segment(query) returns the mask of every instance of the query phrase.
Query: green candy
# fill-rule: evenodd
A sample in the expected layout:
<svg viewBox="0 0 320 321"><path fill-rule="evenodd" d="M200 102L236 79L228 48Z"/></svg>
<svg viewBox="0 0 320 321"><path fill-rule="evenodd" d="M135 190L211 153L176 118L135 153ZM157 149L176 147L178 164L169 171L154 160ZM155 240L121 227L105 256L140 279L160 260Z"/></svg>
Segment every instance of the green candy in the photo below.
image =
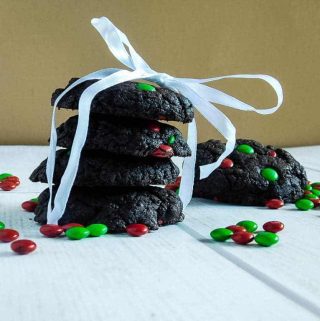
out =
<svg viewBox="0 0 320 321"><path fill-rule="evenodd" d="M320 197L320 190L316 189L312 189L312 194L317 195L315 196Z"/></svg>
<svg viewBox="0 0 320 321"><path fill-rule="evenodd" d="M306 211L312 209L314 206L314 204L311 200L307 199L299 199L299 200L295 202L295 206L300 210L302 210Z"/></svg>
<svg viewBox="0 0 320 321"><path fill-rule="evenodd" d="M308 184L308 186L307 184L304 188L304 190L311 191L312 190L312 186Z"/></svg>
<svg viewBox="0 0 320 321"><path fill-rule="evenodd" d="M245 144L240 144L242 145L238 145L236 149L239 152L246 154L252 154L254 153L254 149L249 145Z"/></svg>
<svg viewBox="0 0 320 321"><path fill-rule="evenodd" d="M177 196L178 194L179 196L180 189L179 187L175 192Z"/></svg>
<svg viewBox="0 0 320 321"><path fill-rule="evenodd" d="M144 91L156 91L156 88L153 86L149 84L145 83L137 83L136 86L137 89Z"/></svg>
<svg viewBox="0 0 320 321"><path fill-rule="evenodd" d="M320 182L315 182L311 184L312 187L316 186L320 186Z"/></svg>
<svg viewBox="0 0 320 321"><path fill-rule="evenodd" d="M306 199L318 199L318 196L315 194L311 194L313 193L309 194L305 194L304 197Z"/></svg>
<svg viewBox="0 0 320 321"><path fill-rule="evenodd" d="M234 233L230 230L226 228L218 228L211 231L210 235L214 240L219 242L223 242L230 238L233 234Z"/></svg>
<svg viewBox="0 0 320 321"><path fill-rule="evenodd" d="M171 145L175 143L175 137L176 136L172 135L168 138L168 144Z"/></svg>
<svg viewBox="0 0 320 321"><path fill-rule="evenodd" d="M279 176L277 172L274 169L266 167L267 168L262 169L261 171L261 175L268 181L273 181L271 182L278 180Z"/></svg>
<svg viewBox="0 0 320 321"><path fill-rule="evenodd" d="M255 237L255 241L261 246L268 247L273 245L279 242L279 237L277 234L270 232L259 232Z"/></svg>
<svg viewBox="0 0 320 321"><path fill-rule="evenodd" d="M90 235L90 231L86 228L82 227L72 227L66 231L66 236L71 240L80 240L84 238L86 238Z"/></svg>
<svg viewBox="0 0 320 321"><path fill-rule="evenodd" d="M244 227L247 231L252 233L252 232L256 231L258 227L257 223L256 223L253 221L247 220L243 220L245 221L241 221L236 224L237 225Z"/></svg>
<svg viewBox="0 0 320 321"><path fill-rule="evenodd" d="M30 201L37 203L39 203L39 200L37 196L36 198L32 198Z"/></svg>
<svg viewBox="0 0 320 321"><path fill-rule="evenodd" d="M9 177L14 176L11 174L7 173L4 173L0 174L0 181L1 181Z"/></svg>
<svg viewBox="0 0 320 321"><path fill-rule="evenodd" d="M1 220L0 222L0 230L3 229L5 229L5 225Z"/></svg>
<svg viewBox="0 0 320 321"><path fill-rule="evenodd" d="M89 231L90 232L90 236L97 237L107 234L108 230L108 227L106 225L102 224L92 224L86 227Z"/></svg>

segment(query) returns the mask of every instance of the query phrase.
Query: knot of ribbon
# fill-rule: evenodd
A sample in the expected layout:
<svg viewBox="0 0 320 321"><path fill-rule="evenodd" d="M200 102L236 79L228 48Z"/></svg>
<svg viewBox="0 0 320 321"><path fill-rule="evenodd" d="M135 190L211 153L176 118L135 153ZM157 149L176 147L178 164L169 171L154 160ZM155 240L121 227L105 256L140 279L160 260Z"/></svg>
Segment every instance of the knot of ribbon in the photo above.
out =
<svg viewBox="0 0 320 321"><path fill-rule="evenodd" d="M99 92L117 84L131 80L144 79L179 92L190 100L195 107L226 139L226 146L225 150L216 162L200 167L200 179L207 178L234 149L236 137L236 130L231 122L214 104L218 104L244 111L253 111L260 114L269 114L275 112L281 105L283 101L283 92L280 83L274 78L268 75L256 74L248 74L232 75L203 79L177 78L167 74L154 71L135 50L130 43L126 35L122 32L106 17L92 19L91 23L100 34L115 58L131 70L111 68L99 70L89 74L77 80L64 90L57 98L53 106L51 128L50 145L46 171L50 194L47 213L47 223L56 225L64 213L71 190L78 171L80 155L86 140L88 129L91 102ZM55 116L57 106L62 97L73 88L83 82L93 79L97 81L83 91L78 103L78 122L68 162L55 196L53 210L52 207L52 189L57 143L56 121ZM258 109L216 89L203 84L228 78L250 79L260 79L266 81L274 90L277 96L277 104L273 107L265 109ZM188 133L187 142L192 152L192 156L184 159L180 189L179 195L183 203L184 208L188 205L192 197L195 168L197 143L197 133L196 122L194 119L188 126Z"/></svg>

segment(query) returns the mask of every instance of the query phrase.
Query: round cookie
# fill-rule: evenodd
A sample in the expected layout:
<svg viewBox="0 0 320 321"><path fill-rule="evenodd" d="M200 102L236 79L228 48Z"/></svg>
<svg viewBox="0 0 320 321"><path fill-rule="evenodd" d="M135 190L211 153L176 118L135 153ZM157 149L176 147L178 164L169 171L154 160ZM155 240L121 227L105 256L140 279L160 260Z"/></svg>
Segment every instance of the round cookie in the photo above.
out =
<svg viewBox="0 0 320 321"><path fill-rule="evenodd" d="M210 140L204 143L198 144L196 168L196 176L193 195L196 197L200 197L217 200L223 202L244 205L264 205L266 201L275 198L281 199L285 202L293 202L302 197L303 193L303 188L307 183L307 179L305 171L301 164L296 161L288 152L282 149L277 149L270 145L265 146L253 140L239 139L238 138L235 149L228 157L231 161L232 166L227 167L221 166L217 169L206 179L199 180L199 166L212 163L218 159L225 149L225 144L217 140Z"/></svg>

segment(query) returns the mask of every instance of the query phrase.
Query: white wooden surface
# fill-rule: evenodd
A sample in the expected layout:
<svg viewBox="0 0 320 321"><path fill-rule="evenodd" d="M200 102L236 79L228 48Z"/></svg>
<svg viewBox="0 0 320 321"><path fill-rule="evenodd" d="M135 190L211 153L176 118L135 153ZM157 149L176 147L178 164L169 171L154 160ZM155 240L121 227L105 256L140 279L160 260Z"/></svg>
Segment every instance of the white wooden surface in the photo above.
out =
<svg viewBox="0 0 320 321"><path fill-rule="evenodd" d="M0 220L5 222L7 226L20 230L21 237L35 239L39 250L27 256L19 256L12 253L8 244L0 244L0 320L13 321L49 321L92 320L139 321L150 320L173 321L266 320L320 320L320 231L319 210L300 212L290 205L278 210L271 210L255 207L229 206L195 198L186 211L186 219L182 224L166 227L140 238L134 238L123 235L108 235L102 238L94 238L81 241L69 241L65 239L48 239L41 236L31 214L23 211L19 206L22 202L38 195L45 186L29 182L27 178L30 173L47 154L47 147L3 146L0 150L0 172L10 172L20 177L22 182L20 187L10 192L0 192ZM261 224L269 220L281 220L287 227L280 235L280 243L272 248L263 248L256 246L238 246L232 243L215 243L210 240L209 233L213 228L230 225L244 219L252 219ZM320 146L290 149L291 153L305 165L311 181L320 180Z"/></svg>

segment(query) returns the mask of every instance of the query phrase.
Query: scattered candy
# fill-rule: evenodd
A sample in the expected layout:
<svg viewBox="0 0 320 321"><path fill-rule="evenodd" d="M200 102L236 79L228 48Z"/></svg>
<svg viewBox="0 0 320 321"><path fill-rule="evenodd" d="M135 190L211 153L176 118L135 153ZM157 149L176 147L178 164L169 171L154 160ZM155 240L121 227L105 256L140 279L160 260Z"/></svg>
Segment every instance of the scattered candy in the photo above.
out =
<svg viewBox="0 0 320 321"><path fill-rule="evenodd" d="M314 204L311 200L307 199L299 199L299 200L295 202L295 206L300 210L306 211L311 209L314 208Z"/></svg>
<svg viewBox="0 0 320 321"><path fill-rule="evenodd" d="M246 231L241 231L243 232L238 232L234 233L231 237L234 242L238 244L244 245L249 243L253 241L254 239L254 234Z"/></svg>
<svg viewBox="0 0 320 321"><path fill-rule="evenodd" d="M5 222L4 224L1 220L0 223L0 230L4 229L5 227Z"/></svg>
<svg viewBox="0 0 320 321"><path fill-rule="evenodd" d="M175 143L175 136L174 135L170 135L168 139L168 144L171 145Z"/></svg>
<svg viewBox="0 0 320 321"><path fill-rule="evenodd" d="M1 174L0 175L0 188L5 191L9 191L14 189L18 186L20 185L20 181L18 177L8 173L3 173Z"/></svg>
<svg viewBox="0 0 320 321"><path fill-rule="evenodd" d="M271 232L276 233L282 231L284 228L284 224L282 222L278 221L268 221L270 222L266 222L263 226L263 229L268 232Z"/></svg>
<svg viewBox="0 0 320 321"><path fill-rule="evenodd" d="M313 188L311 192L313 192L311 193L317 196L318 197L320 197L320 190L314 189Z"/></svg>
<svg viewBox="0 0 320 321"><path fill-rule="evenodd" d="M311 191L313 187L309 184L307 184L304 188L304 190Z"/></svg>
<svg viewBox="0 0 320 321"><path fill-rule="evenodd" d="M21 204L21 207L25 210L29 212L34 212L34 211L38 204L37 202L34 202L30 200L31 201L26 201Z"/></svg>
<svg viewBox="0 0 320 321"><path fill-rule="evenodd" d="M157 149L153 151L151 155L155 157L164 158L168 158L173 156L174 154L172 147L167 145L161 144Z"/></svg>
<svg viewBox="0 0 320 321"><path fill-rule="evenodd" d="M230 230L234 233L241 232L246 232L247 230L246 231L245 227L237 225L231 225L227 227L226 228Z"/></svg>
<svg viewBox="0 0 320 321"><path fill-rule="evenodd" d="M311 199L309 200L314 199L318 199L318 196L314 195L316 194L311 193L309 194L305 194L304 197L306 199Z"/></svg>
<svg viewBox="0 0 320 321"><path fill-rule="evenodd" d="M314 207L319 207L320 205L320 199L319 198L317 199L311 199L312 203L313 201Z"/></svg>
<svg viewBox="0 0 320 321"><path fill-rule="evenodd" d="M273 181L271 182L278 180L279 176L277 172L272 168L269 168L267 167L261 170L261 175L268 181Z"/></svg>
<svg viewBox="0 0 320 321"><path fill-rule="evenodd" d="M220 168L225 169L232 168L234 165L233 161L231 159L227 158L226 158L221 162L220 167Z"/></svg>
<svg viewBox="0 0 320 321"><path fill-rule="evenodd" d="M64 225L63 224L62 228L64 231L64 232L73 227L83 227L83 225L78 223L69 223Z"/></svg>
<svg viewBox="0 0 320 321"><path fill-rule="evenodd" d="M19 237L19 232L15 230L11 229L1 229L0 232L0 241L3 242L11 242L15 240Z"/></svg>
<svg viewBox="0 0 320 321"><path fill-rule="evenodd" d="M142 224L131 224L126 227L126 229L127 233L132 236L137 237L141 236L148 233L149 232L149 228L146 225Z"/></svg>
<svg viewBox="0 0 320 321"><path fill-rule="evenodd" d="M58 225L54 224L45 224L47 225L42 225L39 230L40 230L40 234L41 233L47 237L52 238L54 238L60 236L64 231L62 227Z"/></svg>
<svg viewBox="0 0 320 321"><path fill-rule="evenodd" d="M108 230L108 227L106 225L102 224L92 224L86 227L89 231L90 232L90 236L97 237L107 234Z"/></svg>
<svg viewBox="0 0 320 321"><path fill-rule="evenodd" d="M29 201L31 201L37 203L39 203L39 199L38 198L34 198Z"/></svg>
<svg viewBox="0 0 320 321"><path fill-rule="evenodd" d="M312 191L305 190L304 193L304 195L311 194L312 194Z"/></svg>
<svg viewBox="0 0 320 321"><path fill-rule="evenodd" d="M276 209L280 208L284 206L284 201L280 199L272 199L268 200L265 204L268 208L272 209Z"/></svg>
<svg viewBox="0 0 320 321"><path fill-rule="evenodd" d="M233 233L230 229L226 228L218 228L211 231L210 235L214 240L219 242L223 242L230 238L233 234Z"/></svg>
<svg viewBox="0 0 320 321"><path fill-rule="evenodd" d="M153 86L149 84L145 83L137 83L136 86L137 89L144 91L156 91L156 88Z"/></svg>
<svg viewBox="0 0 320 321"><path fill-rule="evenodd" d="M268 151L268 156L273 157L277 157L277 155L276 151L273 150L269 150L271 151Z"/></svg>
<svg viewBox="0 0 320 321"><path fill-rule="evenodd" d="M11 243L11 249L18 254L25 255L23 254L28 254L34 251L37 247L36 243L30 240L26 240L26 239L24 240L18 240Z"/></svg>
<svg viewBox="0 0 320 321"><path fill-rule="evenodd" d="M243 220L245 221L241 221L236 224L237 225L242 226L247 230L245 231L252 232L256 231L258 227L257 223L256 223L253 221L247 220Z"/></svg>
<svg viewBox="0 0 320 321"><path fill-rule="evenodd" d="M311 184L312 187L316 189L320 189L320 182L315 182Z"/></svg>
<svg viewBox="0 0 320 321"><path fill-rule="evenodd" d="M274 233L270 232L259 232L255 237L255 242L262 246L267 247L271 246L277 243L278 243L279 239L278 235Z"/></svg>
<svg viewBox="0 0 320 321"><path fill-rule="evenodd" d="M252 154L254 153L254 149L249 145L245 144L240 144L242 145L238 145L236 149L239 152L246 154Z"/></svg>
<svg viewBox="0 0 320 321"><path fill-rule="evenodd" d="M8 173L4 173L0 174L0 181L1 181L9 177L14 176L12 174Z"/></svg>
<svg viewBox="0 0 320 321"><path fill-rule="evenodd" d="M90 235L90 231L87 228L83 227L73 227L66 230L66 236L71 240L82 240L80 239L86 238Z"/></svg>

